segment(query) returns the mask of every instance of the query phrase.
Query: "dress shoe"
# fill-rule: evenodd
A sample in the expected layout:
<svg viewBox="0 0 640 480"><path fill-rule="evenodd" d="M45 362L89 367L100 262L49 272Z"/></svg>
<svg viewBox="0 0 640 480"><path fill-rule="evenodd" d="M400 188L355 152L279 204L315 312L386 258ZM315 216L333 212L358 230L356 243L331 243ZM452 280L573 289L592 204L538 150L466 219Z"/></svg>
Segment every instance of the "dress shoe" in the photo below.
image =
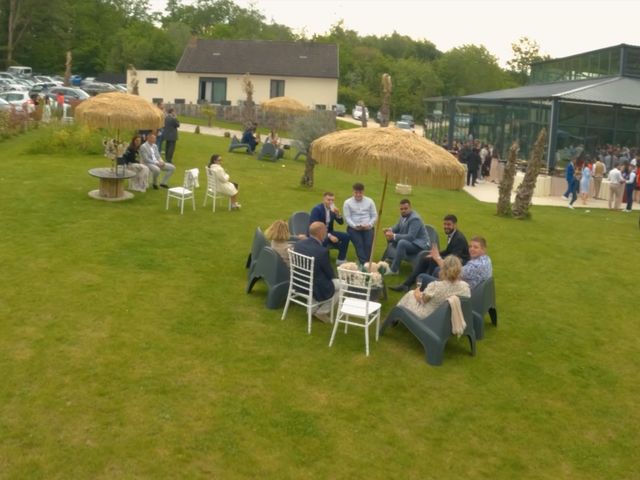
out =
<svg viewBox="0 0 640 480"><path fill-rule="evenodd" d="M153 185L153 189L158 190L159 188L157 184L153 184L152 187Z"/></svg>
<svg viewBox="0 0 640 480"><path fill-rule="evenodd" d="M389 290L390 289L394 291L404 292L405 293L409 291L409 287L404 284L399 284L401 285L389 286Z"/></svg>
<svg viewBox="0 0 640 480"><path fill-rule="evenodd" d="M329 314L323 313L316 313L315 312L314 317L320 320L325 323L331 323L331 319Z"/></svg>
<svg viewBox="0 0 640 480"><path fill-rule="evenodd" d="M161 187L167 189L170 187L166 184L160 184Z"/></svg>

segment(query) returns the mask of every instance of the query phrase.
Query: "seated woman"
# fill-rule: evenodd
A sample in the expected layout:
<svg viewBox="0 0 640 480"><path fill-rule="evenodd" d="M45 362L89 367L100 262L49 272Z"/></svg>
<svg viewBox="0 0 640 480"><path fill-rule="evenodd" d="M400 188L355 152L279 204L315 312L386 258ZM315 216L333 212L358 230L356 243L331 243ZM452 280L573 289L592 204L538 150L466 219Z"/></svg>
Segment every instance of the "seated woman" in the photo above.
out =
<svg viewBox="0 0 640 480"><path fill-rule="evenodd" d="M142 141L140 136L136 135L132 139L123 156L118 159L118 165L125 165L128 170L132 170L136 172L136 176L129 180L129 189L134 191L145 192L148 187L149 168L138 161L138 151Z"/></svg>
<svg viewBox="0 0 640 480"><path fill-rule="evenodd" d="M469 285L461 279L462 268L462 264L459 258L454 255L450 255L444 258L439 277L440 280L430 283L424 291L422 292L419 285L415 290L407 292L397 305L406 308L418 316L423 318L428 316L447 300L448 297L455 295L461 297L470 297L471 294Z"/></svg>
<svg viewBox="0 0 640 480"><path fill-rule="evenodd" d="M287 222L281 220L277 220L265 230L265 238L271 242L270 246L279 254L286 264L289 267L289 256L287 250L293 246L293 242L289 242L290 237L290 233Z"/></svg>
<svg viewBox="0 0 640 480"><path fill-rule="evenodd" d="M256 136L257 125L255 123L247 127L243 133L241 140L241 144L242 143L249 145L251 152L255 152L257 144L259 143L259 137Z"/></svg>
<svg viewBox="0 0 640 480"><path fill-rule="evenodd" d="M266 138L265 142L271 143L274 147L276 151L276 158L279 159L283 158L284 154L284 150L282 147L281 142L277 134L274 129L271 129L270 134Z"/></svg>
<svg viewBox="0 0 640 480"><path fill-rule="evenodd" d="M221 164L222 160L222 155L215 154L211 156L208 167L211 174L215 176L217 185L217 193L231 197L231 209L240 209L241 205L237 202L238 192L238 184L229 181L229 176L225 171Z"/></svg>

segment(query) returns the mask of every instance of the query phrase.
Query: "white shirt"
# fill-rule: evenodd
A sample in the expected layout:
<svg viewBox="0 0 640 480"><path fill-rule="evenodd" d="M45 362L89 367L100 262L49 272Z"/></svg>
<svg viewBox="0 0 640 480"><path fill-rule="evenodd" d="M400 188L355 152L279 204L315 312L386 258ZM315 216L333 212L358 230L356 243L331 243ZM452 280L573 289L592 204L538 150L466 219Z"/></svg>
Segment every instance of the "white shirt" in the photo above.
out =
<svg viewBox="0 0 640 480"><path fill-rule="evenodd" d="M621 173L617 168L613 168L609 173L608 176L608 180L613 184L619 184L624 181L624 180Z"/></svg>

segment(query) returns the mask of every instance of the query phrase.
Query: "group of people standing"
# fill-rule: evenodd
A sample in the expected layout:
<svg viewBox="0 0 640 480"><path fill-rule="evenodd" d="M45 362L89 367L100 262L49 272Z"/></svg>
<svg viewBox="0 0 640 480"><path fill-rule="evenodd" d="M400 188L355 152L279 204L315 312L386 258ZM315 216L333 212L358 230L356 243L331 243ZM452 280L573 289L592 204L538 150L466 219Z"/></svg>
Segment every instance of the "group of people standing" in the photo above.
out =
<svg viewBox="0 0 640 480"><path fill-rule="evenodd" d="M475 186L478 181L483 181L487 179L492 182L496 183L501 180L502 172L498 150L490 144L470 140L461 145L456 142L450 151L467 167L467 173L466 186Z"/></svg>
<svg viewBox="0 0 640 480"><path fill-rule="evenodd" d="M457 219L455 215L447 215L444 219L444 231L447 236L447 247L440 251L435 245L431 245L426 228L419 214L412 209L411 201L403 198L400 202L400 216L396 224L383 230L389 247L386 251L394 253L388 275L399 275L401 262L422 251L428 250L415 266L407 279L401 284L389 288L407 293L398 304L425 318L451 295L470 296L470 290L493 275L491 261L486 252L487 244L483 237L474 237L469 244L465 237L457 228ZM342 212L335 206L335 195L331 192L324 192L323 201L311 210L308 232L292 240L285 221L277 220L265 232L266 238L271 241L271 245L288 264L288 249L314 258L314 298L321 302L330 299L339 293L339 285L330 261L329 248L338 249L336 264L338 267L345 262L349 243L353 243L359 263L364 264L370 260L373 246L374 230L378 215L375 203L368 197L364 196L364 184L357 183L352 186L353 195L344 202ZM324 303L313 313L322 321L329 321L329 303ZM333 227L347 223L347 232L339 232ZM416 289L410 291L415 283Z"/></svg>
<svg viewBox="0 0 640 480"><path fill-rule="evenodd" d="M581 158L573 158L568 164L565 171L565 176L567 183L567 189L563 195L564 199L569 200L569 208L572 208L579 195L583 205L587 205L592 181L594 186L594 198L600 198L602 182L606 175L609 185L608 208L614 210L619 210L624 196L626 200L625 212L632 212L633 201L640 201L640 179L637 174L637 161L635 157L626 162L617 163L608 171L603 159L599 158L593 164Z"/></svg>

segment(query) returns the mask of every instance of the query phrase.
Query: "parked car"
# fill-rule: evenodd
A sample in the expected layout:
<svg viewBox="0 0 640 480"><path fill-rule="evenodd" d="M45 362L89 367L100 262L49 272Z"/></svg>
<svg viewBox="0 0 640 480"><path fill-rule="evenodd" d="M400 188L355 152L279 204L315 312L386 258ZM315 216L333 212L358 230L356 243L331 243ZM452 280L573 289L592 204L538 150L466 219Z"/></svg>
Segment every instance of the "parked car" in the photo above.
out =
<svg viewBox="0 0 640 480"><path fill-rule="evenodd" d="M409 114L404 114L400 116L400 121L409 123L409 124L413 129L415 126L415 124L413 116Z"/></svg>
<svg viewBox="0 0 640 480"><path fill-rule="evenodd" d="M21 77L31 77L32 73L32 68L27 66L10 66L7 70L7 72L13 74L14 76Z"/></svg>
<svg viewBox="0 0 640 480"><path fill-rule="evenodd" d="M361 120L362 118L363 111L363 107L359 105L357 105L353 108L352 113L352 118L356 120ZM364 107L365 117L366 119L370 118L368 108Z"/></svg>
<svg viewBox="0 0 640 480"><path fill-rule="evenodd" d="M50 83L61 86L63 85L63 81L57 80L51 76L41 75L36 75L32 78L37 82L42 83Z"/></svg>
<svg viewBox="0 0 640 480"><path fill-rule="evenodd" d="M128 92L128 89L126 84L115 84L114 86L119 92L126 93Z"/></svg>
<svg viewBox="0 0 640 480"><path fill-rule="evenodd" d="M0 97L6 101L10 104L14 106L17 111L22 111L26 105L28 113L35 111L35 107L29 96L28 92L22 91L13 90L0 93Z"/></svg>
<svg viewBox="0 0 640 480"><path fill-rule="evenodd" d="M57 86L57 84L56 83L48 82L41 82L39 83L35 83L31 88L29 91L29 96L36 95L42 95L46 94L49 89Z"/></svg>
<svg viewBox="0 0 640 480"><path fill-rule="evenodd" d="M47 92L47 96L55 102L58 93L62 93L64 96L64 101L66 104L73 103L78 103L91 97L85 92L81 89L77 88L63 87L58 86L52 88Z"/></svg>
<svg viewBox="0 0 640 480"><path fill-rule="evenodd" d="M99 82L88 83L83 85L83 90L90 95L96 95L101 93L118 91L113 85L107 83Z"/></svg>
<svg viewBox="0 0 640 480"><path fill-rule="evenodd" d="M2 98L0 98L0 112L6 112L11 110L12 106L11 104L4 99Z"/></svg>
<svg viewBox="0 0 640 480"><path fill-rule="evenodd" d="M0 79L4 79L6 80L13 81L15 80L15 76L12 74L8 72L0 72Z"/></svg>
<svg viewBox="0 0 640 480"><path fill-rule="evenodd" d="M346 107L342 104L335 104L333 107L333 109L338 117L344 117L346 113Z"/></svg>
<svg viewBox="0 0 640 480"><path fill-rule="evenodd" d="M395 123L396 127L409 132L414 132L414 127L407 121L400 120Z"/></svg>

